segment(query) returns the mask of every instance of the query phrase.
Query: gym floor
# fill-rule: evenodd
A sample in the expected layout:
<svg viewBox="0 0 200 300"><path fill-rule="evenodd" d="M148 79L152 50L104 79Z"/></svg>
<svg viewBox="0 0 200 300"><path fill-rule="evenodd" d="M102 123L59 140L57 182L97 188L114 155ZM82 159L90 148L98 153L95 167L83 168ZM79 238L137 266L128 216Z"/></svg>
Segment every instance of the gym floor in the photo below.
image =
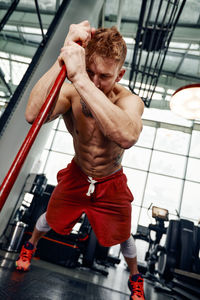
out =
<svg viewBox="0 0 200 300"><path fill-rule="evenodd" d="M19 254L6 252L0 250L0 299L9 300L34 300L38 299L43 300L121 300L128 300L130 294L127 285L127 281L129 275L123 264L120 264L115 267L110 267L106 270L110 271L107 277L89 269L78 268L72 269L60 266L41 260L33 259L31 270L28 272L20 272L15 270L14 263L18 255ZM165 300L173 299L175 298L171 295L155 291L154 287L150 281L145 280L144 285L146 300Z"/></svg>

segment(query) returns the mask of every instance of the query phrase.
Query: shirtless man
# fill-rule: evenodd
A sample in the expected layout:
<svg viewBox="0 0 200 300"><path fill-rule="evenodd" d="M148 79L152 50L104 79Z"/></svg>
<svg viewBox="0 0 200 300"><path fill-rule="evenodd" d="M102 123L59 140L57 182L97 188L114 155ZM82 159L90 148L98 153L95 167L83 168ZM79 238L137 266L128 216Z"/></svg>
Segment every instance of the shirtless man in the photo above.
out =
<svg viewBox="0 0 200 300"><path fill-rule="evenodd" d="M57 77L63 63L66 65L68 79L71 83L63 83L55 105L47 120L50 121L62 115L67 128L73 138L75 155L71 163L57 174L58 184L51 196L47 210L38 220L31 238L22 248L19 259L15 262L17 269L26 271L29 267L31 259L35 251L38 240L51 228L59 234L69 234L72 228L83 213L87 214L88 218L100 244L108 247L121 243L121 249L130 270L129 285L132 300L144 300L143 285L143 280L137 269L135 244L131 235L131 204L133 197L127 185L127 180L122 168L121 163L124 150L133 146L138 139L142 128L141 116L144 108L142 100L123 87L118 83L125 73L123 66L126 55L126 44L116 28L94 30L87 20L77 24L71 25L58 59L54 64L35 85L30 95L26 111L26 119L30 124L35 120L46 97ZM81 47L77 42L81 42Z"/></svg>

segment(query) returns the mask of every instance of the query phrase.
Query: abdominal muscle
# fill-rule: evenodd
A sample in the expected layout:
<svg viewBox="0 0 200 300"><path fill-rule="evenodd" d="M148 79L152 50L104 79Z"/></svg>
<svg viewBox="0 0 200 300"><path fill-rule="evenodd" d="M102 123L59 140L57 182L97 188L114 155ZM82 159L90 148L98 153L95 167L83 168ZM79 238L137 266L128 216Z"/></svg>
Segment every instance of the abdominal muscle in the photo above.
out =
<svg viewBox="0 0 200 300"><path fill-rule="evenodd" d="M73 138L74 147L75 153L75 161L85 174L95 178L99 178L107 176L113 173L121 168L121 162L124 150L114 142L105 137L100 130L98 125L96 121L93 117L87 116L83 113L81 104L80 103L80 98L76 99L76 101L73 101L72 110L63 116L66 126L68 130L71 134Z"/></svg>
<svg viewBox="0 0 200 300"><path fill-rule="evenodd" d="M87 142L83 142L82 138L78 136L74 136L75 161L86 175L96 178L104 177L109 175L121 168L121 162L124 150L122 149L115 143L110 141L104 137L103 139L101 132L100 134L102 136L98 139L96 136L92 138Z"/></svg>

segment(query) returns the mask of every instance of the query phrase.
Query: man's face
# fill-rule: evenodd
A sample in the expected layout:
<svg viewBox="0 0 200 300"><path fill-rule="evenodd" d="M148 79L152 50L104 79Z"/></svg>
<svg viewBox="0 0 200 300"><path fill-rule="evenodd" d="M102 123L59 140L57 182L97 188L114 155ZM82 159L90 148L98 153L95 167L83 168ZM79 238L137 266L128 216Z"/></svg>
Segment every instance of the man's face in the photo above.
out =
<svg viewBox="0 0 200 300"><path fill-rule="evenodd" d="M119 81L123 75L125 70L121 70L119 67L119 63L117 63L113 60L109 58L110 59L103 58L99 56L95 56L93 60L87 67L87 71L88 75L95 85L98 88L105 94L107 94L113 89L115 82Z"/></svg>

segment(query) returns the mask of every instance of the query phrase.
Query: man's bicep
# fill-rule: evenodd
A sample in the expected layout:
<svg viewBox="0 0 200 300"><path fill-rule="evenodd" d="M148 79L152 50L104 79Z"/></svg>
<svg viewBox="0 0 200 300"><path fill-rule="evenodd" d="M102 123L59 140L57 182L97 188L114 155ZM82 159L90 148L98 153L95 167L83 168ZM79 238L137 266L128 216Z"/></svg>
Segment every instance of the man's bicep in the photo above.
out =
<svg viewBox="0 0 200 300"><path fill-rule="evenodd" d="M137 115L140 120L144 110L144 104L140 97L135 95L130 95L120 99L117 103L118 106L128 114L131 119L135 119L135 115L136 117Z"/></svg>
<svg viewBox="0 0 200 300"><path fill-rule="evenodd" d="M130 95L126 97L119 100L121 101L118 104L121 109L125 112L130 121L130 128L133 128L133 135L136 143L139 137L143 127L142 120L142 116L144 108L144 104L140 97L139 97L135 95Z"/></svg>

